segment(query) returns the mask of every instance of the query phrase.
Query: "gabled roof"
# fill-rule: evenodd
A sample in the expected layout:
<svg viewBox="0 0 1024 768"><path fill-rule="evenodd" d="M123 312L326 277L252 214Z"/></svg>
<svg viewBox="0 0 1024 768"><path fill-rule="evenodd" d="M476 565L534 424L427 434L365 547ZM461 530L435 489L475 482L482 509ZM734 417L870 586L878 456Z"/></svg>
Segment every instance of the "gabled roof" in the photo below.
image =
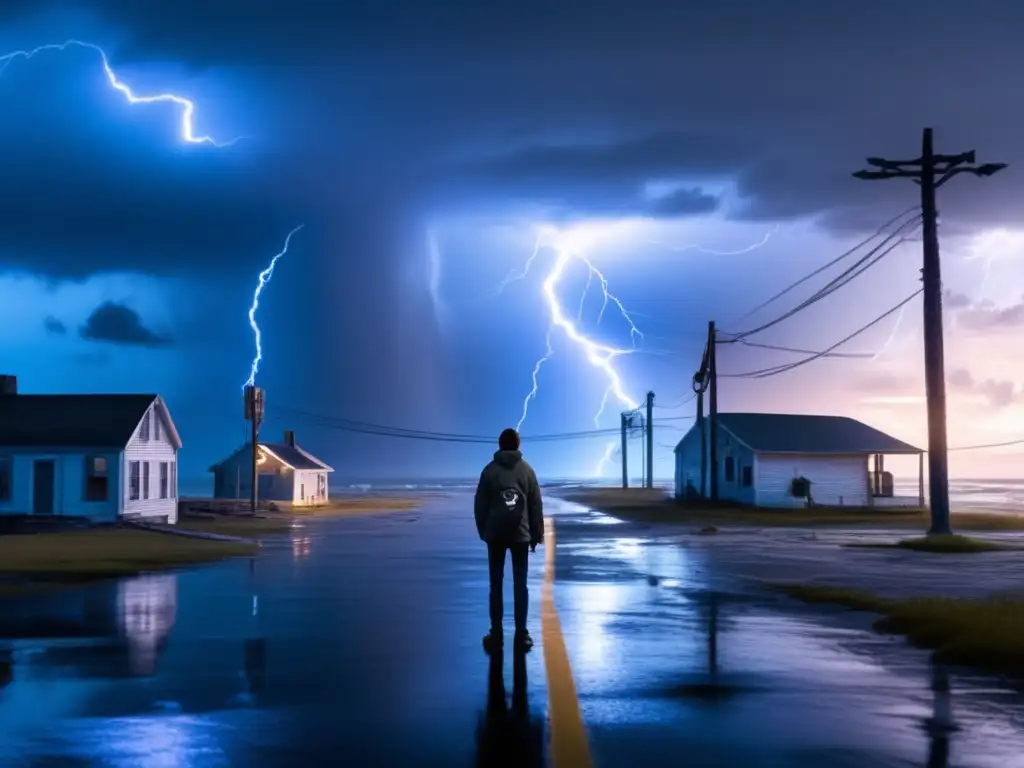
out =
<svg viewBox="0 0 1024 768"><path fill-rule="evenodd" d="M921 450L854 419L842 416L748 413L720 413L718 417L720 426L754 451L759 452L842 454L864 453L901 454L919 454Z"/></svg>
<svg viewBox="0 0 1024 768"><path fill-rule="evenodd" d="M718 425L753 451L764 453L852 454L918 454L924 451L852 418L840 416L750 413L718 413ZM700 429L698 424L691 429Z"/></svg>
<svg viewBox="0 0 1024 768"><path fill-rule="evenodd" d="M283 463L293 469L304 470L317 470L321 469L333 472L332 468L297 446L280 443L260 443L260 447L272 454Z"/></svg>
<svg viewBox="0 0 1024 768"><path fill-rule="evenodd" d="M285 443L270 443L258 442L259 448L270 454L290 469L297 470L322 470L333 472L333 468L316 458L300 447L289 445ZM208 471L214 472L221 466L243 454L248 455L251 461L251 443L247 443L224 459L210 467Z"/></svg>
<svg viewBox="0 0 1024 768"><path fill-rule="evenodd" d="M158 397L154 394L89 394L51 395L20 394L0 396L0 446L67 446L124 447L128 443L146 412Z"/></svg>

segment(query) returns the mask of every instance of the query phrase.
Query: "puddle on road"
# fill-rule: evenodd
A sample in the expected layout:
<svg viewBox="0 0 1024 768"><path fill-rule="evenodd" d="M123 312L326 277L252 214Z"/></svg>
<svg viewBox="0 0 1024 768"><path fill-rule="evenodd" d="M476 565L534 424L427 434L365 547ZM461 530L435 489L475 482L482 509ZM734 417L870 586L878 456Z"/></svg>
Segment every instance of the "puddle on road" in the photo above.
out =
<svg viewBox="0 0 1024 768"><path fill-rule="evenodd" d="M487 626L486 559L463 507L458 510L465 532L444 515L420 517L417 525L399 524L385 518L318 521L288 536L268 540L255 568L238 560L193 571L132 579L52 594L45 599L0 602L0 766L72 765L135 768L246 766L472 764L478 750L503 748L503 728L528 724L532 734L543 734L546 699L542 648L525 658L525 677L510 652L493 677L480 643ZM541 568L534 567L535 593L539 600Z"/></svg>
<svg viewBox="0 0 1024 768"><path fill-rule="evenodd" d="M560 531L556 600L597 765L889 766L910 765L1010 768L1024 765L1024 696L994 681L932 667L925 653L909 648L902 639L871 633L865 615L815 610L735 588L736 582L720 575L705 550L668 543L659 545L633 538L573 541L571 528Z"/></svg>

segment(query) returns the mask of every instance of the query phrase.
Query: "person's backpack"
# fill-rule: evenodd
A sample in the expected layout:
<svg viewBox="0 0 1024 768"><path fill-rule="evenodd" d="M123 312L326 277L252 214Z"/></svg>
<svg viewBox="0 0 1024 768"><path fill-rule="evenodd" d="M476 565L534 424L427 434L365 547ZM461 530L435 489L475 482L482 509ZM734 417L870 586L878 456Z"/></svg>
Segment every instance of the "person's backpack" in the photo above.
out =
<svg viewBox="0 0 1024 768"><path fill-rule="evenodd" d="M525 495L521 489L512 485L504 486L499 483L496 498L491 504L493 522L490 529L500 536L513 537L521 527L525 518L527 504Z"/></svg>

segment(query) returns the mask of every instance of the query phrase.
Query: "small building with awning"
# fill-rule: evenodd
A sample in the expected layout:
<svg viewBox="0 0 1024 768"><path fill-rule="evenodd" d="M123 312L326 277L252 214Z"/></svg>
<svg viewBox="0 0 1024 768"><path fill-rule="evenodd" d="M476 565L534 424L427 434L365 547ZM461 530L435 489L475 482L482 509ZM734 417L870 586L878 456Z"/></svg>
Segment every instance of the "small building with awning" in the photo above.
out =
<svg viewBox="0 0 1024 768"><path fill-rule="evenodd" d="M802 507L807 505L914 507L924 507L923 450L847 416L752 413L718 413L717 420L718 499L763 507ZM681 499L710 494L711 462L709 417L694 424L675 447L675 496ZM885 469L884 460L887 455L918 455L918 484L916 496L895 497L892 473Z"/></svg>

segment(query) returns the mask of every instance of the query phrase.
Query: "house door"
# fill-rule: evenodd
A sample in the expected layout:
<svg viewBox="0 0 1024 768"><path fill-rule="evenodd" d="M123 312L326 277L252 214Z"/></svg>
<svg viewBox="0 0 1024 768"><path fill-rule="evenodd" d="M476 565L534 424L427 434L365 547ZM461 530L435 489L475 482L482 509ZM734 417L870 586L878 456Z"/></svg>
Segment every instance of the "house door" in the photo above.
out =
<svg viewBox="0 0 1024 768"><path fill-rule="evenodd" d="M33 474L33 513L40 515L52 515L54 511L55 479L55 462L51 460L35 460Z"/></svg>

